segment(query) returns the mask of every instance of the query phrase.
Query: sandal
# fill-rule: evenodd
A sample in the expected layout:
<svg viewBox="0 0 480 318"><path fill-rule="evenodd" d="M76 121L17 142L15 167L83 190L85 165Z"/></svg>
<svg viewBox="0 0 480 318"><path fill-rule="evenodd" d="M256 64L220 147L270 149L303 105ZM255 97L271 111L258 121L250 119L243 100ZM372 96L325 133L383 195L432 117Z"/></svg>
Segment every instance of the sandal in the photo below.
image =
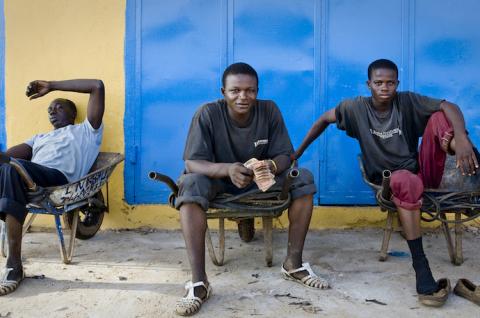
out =
<svg viewBox="0 0 480 318"><path fill-rule="evenodd" d="M186 283L185 288L188 291L187 295L178 301L176 307L176 314L183 316L190 316L198 312L203 304L210 296L212 289L210 285L206 286L204 282L201 281L194 283L190 281ZM194 287L202 286L206 290L207 294L203 299L194 295Z"/></svg>
<svg viewBox="0 0 480 318"><path fill-rule="evenodd" d="M451 290L450 282L448 278L442 278L437 281L438 287L439 289L435 292L431 294L418 294L418 298L421 303L426 306L437 307L444 305L446 301Z"/></svg>
<svg viewBox="0 0 480 318"><path fill-rule="evenodd" d="M283 263L282 266L281 271L285 279L293 281L303 285L304 286L315 289L330 289L329 283L325 280L317 276L313 271L308 263L302 263L302 267L288 271L285 269ZM307 271L309 274L301 278L296 278L291 274L298 273L298 272Z"/></svg>
<svg viewBox="0 0 480 318"><path fill-rule="evenodd" d="M480 286L477 286L469 280L464 278L460 278L462 279L459 279L454 289L454 293L459 296L467 299L478 305L480 305Z"/></svg>
<svg viewBox="0 0 480 318"><path fill-rule="evenodd" d="M0 283L0 296L3 296L13 292L17 289L20 283L24 278L24 272L22 268L22 275L20 279L18 281L14 280L9 280L8 277L9 273L15 269L13 268L5 268Z"/></svg>

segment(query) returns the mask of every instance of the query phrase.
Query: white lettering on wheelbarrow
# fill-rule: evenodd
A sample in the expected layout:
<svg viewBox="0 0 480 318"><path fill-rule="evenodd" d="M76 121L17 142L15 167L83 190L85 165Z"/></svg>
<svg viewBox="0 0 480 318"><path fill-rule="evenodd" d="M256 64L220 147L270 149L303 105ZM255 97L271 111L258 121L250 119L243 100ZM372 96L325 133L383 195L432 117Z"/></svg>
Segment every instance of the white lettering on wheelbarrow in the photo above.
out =
<svg viewBox="0 0 480 318"><path fill-rule="evenodd" d="M63 204L67 202L71 203L82 200L91 196L107 181L108 177L108 168L107 170L101 171L85 179L75 183L65 188L64 192L61 195L60 199Z"/></svg>

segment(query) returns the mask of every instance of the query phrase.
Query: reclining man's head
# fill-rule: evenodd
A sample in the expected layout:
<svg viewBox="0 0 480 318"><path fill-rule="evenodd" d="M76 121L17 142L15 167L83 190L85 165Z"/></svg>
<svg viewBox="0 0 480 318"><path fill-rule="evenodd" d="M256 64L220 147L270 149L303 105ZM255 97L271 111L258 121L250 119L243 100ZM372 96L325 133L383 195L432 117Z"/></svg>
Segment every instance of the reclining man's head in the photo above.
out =
<svg viewBox="0 0 480 318"><path fill-rule="evenodd" d="M51 102L48 108L49 121L53 125L54 129L57 129L65 127L74 123L76 117L77 111L75 104L70 100L61 98L57 98Z"/></svg>
<svg viewBox="0 0 480 318"><path fill-rule="evenodd" d="M222 87L221 91L228 106L228 112L231 118L239 122L243 122L249 118L250 111L256 100L258 92L258 76L256 71L249 65L245 63L236 63L227 67L224 72L222 78Z"/></svg>
<svg viewBox="0 0 480 318"><path fill-rule="evenodd" d="M398 77L398 69L396 65L392 61L385 59L380 59L371 63L368 68L368 78L367 85L371 92L374 101L374 105L383 104L390 104L394 97L395 97L397 88L399 84Z"/></svg>

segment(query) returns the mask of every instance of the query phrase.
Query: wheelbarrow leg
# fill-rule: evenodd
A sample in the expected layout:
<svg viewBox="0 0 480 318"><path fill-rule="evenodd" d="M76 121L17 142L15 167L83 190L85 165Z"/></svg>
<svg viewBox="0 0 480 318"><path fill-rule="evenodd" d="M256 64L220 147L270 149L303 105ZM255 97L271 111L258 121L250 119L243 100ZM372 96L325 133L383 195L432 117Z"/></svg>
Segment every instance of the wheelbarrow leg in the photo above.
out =
<svg viewBox="0 0 480 318"><path fill-rule="evenodd" d="M25 236L25 235L34 221L37 215L38 214L31 213L30 216L23 226L22 233L22 237Z"/></svg>
<svg viewBox="0 0 480 318"><path fill-rule="evenodd" d="M379 261L386 261L388 254L387 255L389 243L393 229L393 221L395 212L391 211L388 211L386 223L384 230L384 232L381 249L379 259Z"/></svg>
<svg viewBox="0 0 480 318"><path fill-rule="evenodd" d="M73 213L73 220L71 225L70 234L69 244L67 256L68 263L70 263L73 257L74 250L75 246L76 234L78 227L79 214L79 210L75 209L73 212L69 212L69 213ZM63 214L64 220L67 217L66 214Z"/></svg>
<svg viewBox="0 0 480 318"><path fill-rule="evenodd" d="M6 226L5 222L2 221L0 226L1 226L0 230L1 248L0 246L2 256L5 257L7 256L6 247Z"/></svg>
<svg viewBox="0 0 480 318"><path fill-rule="evenodd" d="M455 264L456 262L455 258L456 259L454 250L453 243L448 223L442 222L441 225L446 241L449 255L451 262L451 263ZM444 212L440 213L442 219L446 219L446 216Z"/></svg>
<svg viewBox="0 0 480 318"><path fill-rule="evenodd" d="M273 256L272 237L273 236L272 232L272 224L273 218L270 216L263 216L262 218L263 230L264 234L265 254L266 267L271 267L272 265Z"/></svg>
<svg viewBox="0 0 480 318"><path fill-rule="evenodd" d="M463 262L462 240L463 236L463 228L461 222L460 224L461 218L461 212L455 212L455 222L456 220L455 227L455 260L454 264L458 266L462 264Z"/></svg>
<svg viewBox="0 0 480 318"><path fill-rule="evenodd" d="M74 236L70 238L69 251L68 255L66 250L62 227L60 217L59 215L54 215L55 219L57 234L58 235L60 252L62 257L62 261L66 264L70 264L72 257L73 256L69 253L73 253L73 246L75 238ZM76 218L74 214L74 220L78 220L78 215L77 213Z"/></svg>
<svg viewBox="0 0 480 318"><path fill-rule="evenodd" d="M211 235L209 229L207 224L207 226L205 239L209 255L214 265L221 266L223 266L224 262L225 244L224 218L220 216L219 221L219 255L218 259L217 256L215 252L215 249L212 243Z"/></svg>

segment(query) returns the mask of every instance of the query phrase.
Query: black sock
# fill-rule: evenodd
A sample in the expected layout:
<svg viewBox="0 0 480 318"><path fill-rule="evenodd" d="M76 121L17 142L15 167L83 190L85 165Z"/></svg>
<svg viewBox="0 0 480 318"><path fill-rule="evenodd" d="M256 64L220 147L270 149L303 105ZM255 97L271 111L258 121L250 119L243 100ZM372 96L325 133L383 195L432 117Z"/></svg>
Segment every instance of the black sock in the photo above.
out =
<svg viewBox="0 0 480 318"><path fill-rule="evenodd" d="M413 240L407 240L408 245L412 255L413 268L414 268L416 275L416 285L417 293L422 294L430 294L436 292L438 288L437 284L433 277L432 273L430 269L428 261L424 253L422 240L422 236L418 238Z"/></svg>

